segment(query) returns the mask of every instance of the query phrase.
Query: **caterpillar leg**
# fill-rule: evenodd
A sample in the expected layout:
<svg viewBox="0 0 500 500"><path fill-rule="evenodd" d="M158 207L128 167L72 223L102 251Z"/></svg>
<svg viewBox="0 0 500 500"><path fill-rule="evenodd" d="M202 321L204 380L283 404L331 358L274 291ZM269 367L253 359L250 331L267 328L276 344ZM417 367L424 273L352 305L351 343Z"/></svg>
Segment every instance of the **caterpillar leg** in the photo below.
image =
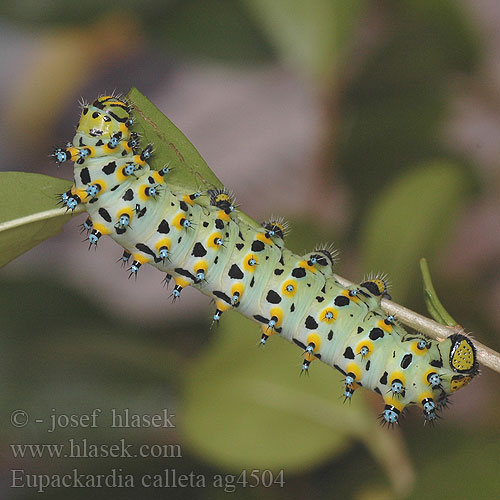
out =
<svg viewBox="0 0 500 500"><path fill-rule="evenodd" d="M215 323L218 327L220 319L223 313L224 312L230 308L232 306L230 306L224 302L217 300L216 303L216 310L213 317L212 325L212 327Z"/></svg>
<svg viewBox="0 0 500 500"><path fill-rule="evenodd" d="M214 324L217 328L219 326L219 322L222 315L224 311L218 308L217 308L213 316L211 326L210 328L213 328Z"/></svg>
<svg viewBox="0 0 500 500"><path fill-rule="evenodd" d="M95 250L97 247L98 242L102 235L104 235L109 234L109 230L104 226L100 224L93 223L93 228L90 233L87 239L89 242L89 251L93 246Z"/></svg>
<svg viewBox="0 0 500 500"><path fill-rule="evenodd" d="M181 293L183 289L190 285L188 281L181 277L174 277L174 279L175 283L176 283L171 295L172 299L172 303L173 303L178 299L180 298Z"/></svg>
<svg viewBox="0 0 500 500"><path fill-rule="evenodd" d="M168 287L172 278L172 274L171 276L168 272L164 277L162 281L164 287L166 286L168 290Z"/></svg>
<svg viewBox="0 0 500 500"><path fill-rule="evenodd" d="M84 233L86 231L88 236L90 231L91 231L93 227L93 223L89 216L80 226L80 234Z"/></svg>
<svg viewBox="0 0 500 500"><path fill-rule="evenodd" d="M401 413L399 409L392 405L386 404L383 412L379 417L382 426L389 425L387 426L392 427L397 423L399 426L399 421Z"/></svg>
<svg viewBox="0 0 500 500"><path fill-rule="evenodd" d="M436 405L432 397L428 397L421 400L421 405L423 409L424 419L424 423L428 423L433 426L439 417L436 411Z"/></svg>
<svg viewBox="0 0 500 500"><path fill-rule="evenodd" d="M79 195L73 192L73 188L65 192L58 195L59 200L57 204L65 206L67 211L69 210L74 211L77 206L82 201Z"/></svg>
<svg viewBox="0 0 500 500"><path fill-rule="evenodd" d="M133 260L133 261L128 271L130 271L129 278L128 276L129 280L133 275L135 280L137 279L137 275L139 270L142 265L142 263L137 260Z"/></svg>
<svg viewBox="0 0 500 500"><path fill-rule="evenodd" d="M122 256L115 262L120 262L122 267L124 267L127 265L132 254L128 250L124 250Z"/></svg>
<svg viewBox="0 0 500 500"><path fill-rule="evenodd" d="M276 329L277 326L279 321L278 317L273 315L269 320L266 325L262 325L262 329L263 333L262 333L260 341L260 345L265 346L266 343L269 337L281 331L281 329L277 330Z"/></svg>
<svg viewBox="0 0 500 500"><path fill-rule="evenodd" d="M300 375L304 374L309 375L309 369L310 365L315 358L315 357L306 353L304 356L303 363L302 363Z"/></svg>
<svg viewBox="0 0 500 500"><path fill-rule="evenodd" d="M316 354L320 348L321 340L317 333L311 333L307 338L307 346L299 342L295 342L299 345L304 349L304 360L302 365L301 374L305 372L308 374L309 367L312 361L316 359L321 357L318 353L316 357Z"/></svg>
<svg viewBox="0 0 500 500"><path fill-rule="evenodd" d="M351 402L352 398L352 396L357 387L356 383L351 385L345 385L344 391L342 396L344 397L344 403L347 401Z"/></svg>

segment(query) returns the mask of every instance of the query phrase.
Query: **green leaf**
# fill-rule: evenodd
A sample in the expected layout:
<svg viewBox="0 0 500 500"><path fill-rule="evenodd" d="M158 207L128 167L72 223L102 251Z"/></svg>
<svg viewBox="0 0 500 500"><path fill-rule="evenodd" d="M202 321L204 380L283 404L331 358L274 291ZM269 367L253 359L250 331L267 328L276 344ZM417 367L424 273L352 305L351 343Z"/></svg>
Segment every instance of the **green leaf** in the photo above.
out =
<svg viewBox="0 0 500 500"><path fill-rule="evenodd" d="M365 4L364 0L314 0L307 2L299 0L244 0L247 6L254 14L268 34L269 38L281 53L283 58L298 70L315 80L331 76L337 76L337 71L348 54L349 43L352 38L352 33L358 22L360 15Z"/></svg>
<svg viewBox="0 0 500 500"><path fill-rule="evenodd" d="M50 237L59 233L63 225L72 217L62 208L56 208L56 194L66 192L72 184L68 181L39 174L16 172L0 172L0 268L14 259ZM79 208L75 212L83 211Z"/></svg>
<svg viewBox="0 0 500 500"><path fill-rule="evenodd" d="M169 184L181 186L187 190L191 189L195 191L199 189L205 190L216 187L220 188L224 186L212 171L192 144L176 126L150 101L134 87L127 96L133 106L134 130L140 133L142 137L142 147L148 142L154 144L154 154L149 164L153 169L158 170L169 164L174 170L169 176Z"/></svg>
<svg viewBox="0 0 500 500"><path fill-rule="evenodd" d="M422 258L420 261L420 268L422 276L424 291L424 299L429 313L434 320L441 324L449 326L455 326L457 323L446 310L439 299L433 285L428 264L426 259Z"/></svg>
<svg viewBox="0 0 500 500"><path fill-rule="evenodd" d="M393 295L397 296L399 301L405 298L418 281L418 268L417 263L421 255L433 255L442 244L450 230L459 210L463 205L469 191L469 177L464 170L449 162L435 162L424 164L412 170L405 172L378 194L372 206L368 208L360 238L363 268L376 272L383 271L388 272L391 280L396 284Z"/></svg>
<svg viewBox="0 0 500 500"><path fill-rule="evenodd" d="M354 436L367 440L385 432L367 409L360 391L355 394L352 404L343 404L342 376L331 368L320 362L312 363L310 376L299 376L303 355L297 347L272 336L264 349L258 348L259 330L253 322L228 311L223 317L212 346L194 365L186 382L184 407L182 411L182 431L185 439L195 453L210 461L234 471L253 467L301 471L342 452Z"/></svg>

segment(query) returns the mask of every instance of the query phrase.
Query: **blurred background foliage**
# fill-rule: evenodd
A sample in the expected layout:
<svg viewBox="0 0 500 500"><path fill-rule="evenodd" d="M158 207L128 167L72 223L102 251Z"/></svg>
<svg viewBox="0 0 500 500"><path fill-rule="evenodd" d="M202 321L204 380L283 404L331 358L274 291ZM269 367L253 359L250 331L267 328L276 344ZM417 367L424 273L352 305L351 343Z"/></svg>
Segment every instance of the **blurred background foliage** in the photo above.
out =
<svg viewBox="0 0 500 500"><path fill-rule="evenodd" d="M191 140L219 178L234 191L244 210L259 220L278 212L292 221L289 247L301 253L320 241L334 241L342 253L338 273L355 281L371 270L389 273L395 300L424 313L417 258L428 258L438 292L451 314L481 341L499 350L500 250L500 37L500 4L490 0L309 0L169 0L120 1L4 0L0 7L2 41L0 138L2 153L0 170L19 170L71 178L70 167L57 171L47 156L53 147L70 139L77 119L77 100L115 89L125 93L134 85L150 98ZM9 489L11 468L40 473L66 473L77 465L81 472L102 473L114 467L138 475L174 468L180 473L225 474L253 468L285 469L285 487L237 489L238 498L338 498L366 500L401 498L498 498L500 491L497 463L500 446L500 393L498 376L484 369L483 375L454 397L454 405L435 429L424 428L419 410L411 411L400 429L388 433L375 423L383 404L377 396L358 392L350 407L342 404L340 375L324 366L314 366L310 378L300 377L300 352L276 338L260 353L256 326L236 315L226 314L219 329L209 331L211 304L188 289L179 304L171 305L155 270L145 270L134 284L113 263L121 252L112 242L103 242L96 254L86 251L77 230L81 215L68 223L64 231L6 266L0 275L2 408L2 498L34 499L34 491ZM182 459L14 460L7 445L14 442L61 442L70 437L108 443L124 437L133 443L180 443ZM51 434L36 424L17 430L8 424L11 410L24 407L33 417L48 419L54 407L60 413L86 413L97 407L123 409L149 414L167 408L178 416L176 429L72 429ZM225 493L218 488L133 491L124 494L131 498L217 498ZM123 498L123 490L92 491L94 498ZM71 490L71 499L88 498L88 490ZM50 490L50 498L68 498L68 490Z"/></svg>

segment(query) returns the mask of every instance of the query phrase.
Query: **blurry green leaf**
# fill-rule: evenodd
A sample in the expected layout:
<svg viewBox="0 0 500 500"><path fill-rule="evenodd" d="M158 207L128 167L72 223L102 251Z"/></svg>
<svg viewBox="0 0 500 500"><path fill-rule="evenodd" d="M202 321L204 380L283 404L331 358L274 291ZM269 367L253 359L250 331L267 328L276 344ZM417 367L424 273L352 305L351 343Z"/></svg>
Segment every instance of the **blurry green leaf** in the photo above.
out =
<svg viewBox="0 0 500 500"><path fill-rule="evenodd" d="M413 288L418 280L418 261L421 255L433 255L448 234L469 190L469 176L460 168L448 162L435 161L404 173L381 191L366 211L360 238L363 268L376 272L383 270L389 273L391 280L397 284L393 294L400 301L407 297L408 291Z"/></svg>
<svg viewBox="0 0 500 500"><path fill-rule="evenodd" d="M306 2L299 0L244 0L249 10L254 13L270 39L281 53L284 59L301 72L316 80L337 75L337 71L347 55L354 28L358 25L360 14L365 4L365 0L313 0Z"/></svg>
<svg viewBox="0 0 500 500"><path fill-rule="evenodd" d="M254 323L232 313L226 313L217 330L213 345L194 365L187 379L181 431L194 453L233 471L251 467L283 469L289 472L307 469L343 451L353 436L374 442L387 432L378 425L372 413L367 410L361 394L356 393L352 405L342 403L342 375L320 362L312 363L310 376L299 376L303 355L297 347L272 336L263 350L258 347L259 330Z"/></svg>
<svg viewBox="0 0 500 500"><path fill-rule="evenodd" d="M167 7L163 0L159 0L148 9L144 11L142 1L138 10L147 28L147 32L149 36L158 40L170 51L194 56L198 59L207 58L228 61L240 65L269 59L273 52L269 44L245 9L241 2L233 0L187 0L177 1Z"/></svg>
<svg viewBox="0 0 500 500"><path fill-rule="evenodd" d="M50 27L83 28L101 21L112 19L132 24L140 30L148 48L148 56L153 48L159 51L150 61L150 68L158 68L158 62L173 58L177 54L188 54L197 58L207 58L229 61L239 64L269 59L272 53L272 49L239 1L231 0L140 0L120 0L118 10L116 2L103 2L99 0L82 0L78 2L69 2L65 0L53 0L46 2L35 0L3 0L0 4L0 14L2 18L13 21L16 25L21 23L39 29L43 24ZM133 43L122 53L126 58L126 53L138 49Z"/></svg>
<svg viewBox="0 0 500 500"><path fill-rule="evenodd" d="M425 258L421 258L420 261L420 267L423 281L424 293L424 299L429 313L434 320L441 324L449 326L455 326L457 323L446 310L439 299L436 292L431 279L429 267Z"/></svg>
<svg viewBox="0 0 500 500"><path fill-rule="evenodd" d="M418 437L413 447L415 456L419 463L419 476L426 479L417 481L415 489L406 500L419 500L468 499L487 500L500 498L500 481L498 473L498 457L500 446L500 435L497 423L499 417L495 417L484 430L480 428L467 429L465 423L457 424L456 428L444 428L438 432L426 433Z"/></svg>
<svg viewBox="0 0 500 500"><path fill-rule="evenodd" d="M473 69L478 60L477 35L470 27L471 22L460 3L446 0L406 0L399 2L381 1L382 15L391 20L390 27L379 40L378 45L371 45L371 52L344 90L339 108L342 112L343 127L339 127L338 141L333 146L338 153L332 168L342 167L340 173L359 200L371 199L375 187L379 188L387 177L391 177L413 164L449 154L443 145L441 132L451 94L449 90L457 78L457 74ZM363 203L357 203L357 215L363 210Z"/></svg>
<svg viewBox="0 0 500 500"><path fill-rule="evenodd" d="M480 37L479 27L475 22L467 5L459 2L451 2L447 0L403 0L394 5L403 17L412 17L417 19L428 36L427 43L421 48L426 52L431 45L439 49L444 64L449 66L456 70L467 72L472 71L477 64L480 48Z"/></svg>
<svg viewBox="0 0 500 500"><path fill-rule="evenodd" d="M0 267L52 236L56 235L61 231L62 227L71 217L65 210L57 207L56 194L66 192L72 184L68 181L38 174L17 172L0 172ZM74 212L82 211L80 208Z"/></svg>

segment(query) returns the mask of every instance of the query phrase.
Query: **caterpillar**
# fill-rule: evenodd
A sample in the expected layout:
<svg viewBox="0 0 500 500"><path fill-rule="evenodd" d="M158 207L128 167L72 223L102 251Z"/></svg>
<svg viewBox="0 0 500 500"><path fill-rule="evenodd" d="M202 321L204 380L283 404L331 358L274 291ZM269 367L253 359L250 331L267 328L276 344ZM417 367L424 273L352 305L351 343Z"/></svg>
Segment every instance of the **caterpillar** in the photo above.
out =
<svg viewBox="0 0 500 500"><path fill-rule="evenodd" d="M86 233L89 248L95 248L103 235L108 235L124 248L120 261L134 279L146 262L163 272L166 284L174 282L171 298L176 302L186 286L193 286L216 301L212 322L217 324L226 310L233 309L260 324L260 345L265 346L271 336L278 335L297 345L304 352L301 373L308 373L312 362L319 359L343 373L342 397L349 402L358 386L370 389L382 396L385 406L379 417L383 425L399 424L403 410L411 404L422 407L425 422L434 423L449 400L449 395L469 383L479 370L474 344L466 335L455 334L440 342L418 333L407 332L393 315L386 315L381 308L381 298L388 297L388 284L385 276L371 276L358 285L344 287L334 276L335 254L332 247L320 246L300 257L284 246L287 226L283 219L273 218L256 227L239 216L233 196L225 189L189 192L169 183L170 166L153 171L147 163L154 151L151 143L140 151L140 136L131 129L133 122L133 108L122 96L100 96L90 104L83 104L80 120L72 144L54 150L53 157L58 164L68 161L74 162L74 183L70 190L59 195L59 202L70 212L83 203L88 216L80 229Z"/></svg>

